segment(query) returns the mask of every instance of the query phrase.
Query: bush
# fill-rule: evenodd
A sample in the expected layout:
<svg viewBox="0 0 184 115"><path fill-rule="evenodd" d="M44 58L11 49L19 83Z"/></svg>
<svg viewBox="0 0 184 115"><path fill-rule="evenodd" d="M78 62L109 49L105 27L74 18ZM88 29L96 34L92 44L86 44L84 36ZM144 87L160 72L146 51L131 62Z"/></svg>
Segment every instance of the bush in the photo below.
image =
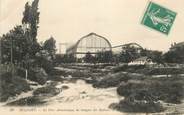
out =
<svg viewBox="0 0 184 115"><path fill-rule="evenodd" d="M127 75L129 74L117 73L118 74L113 74L105 76L104 78L99 81L98 81L92 85L95 87L99 87L102 88L113 87L118 86L122 81L127 82L130 78L131 77Z"/></svg>
<svg viewBox="0 0 184 115"><path fill-rule="evenodd" d="M164 111L164 109L162 105L158 102L158 100L157 96L153 95L153 93L149 88L149 84L141 82L142 81L132 81L128 83L122 83L121 85L118 89L118 94L125 96L125 99L119 102L119 104L116 104L111 107L120 111L129 112L141 112L152 113Z"/></svg>
<svg viewBox="0 0 184 115"><path fill-rule="evenodd" d="M146 74L151 75L162 75L175 74L184 74L184 68L153 68Z"/></svg>
<svg viewBox="0 0 184 115"><path fill-rule="evenodd" d="M138 112L151 113L160 112L165 110L162 105L159 102L145 101L144 100L138 101L134 99L126 98L125 99L121 101L117 104L110 105L110 108L115 109L119 111L126 112Z"/></svg>
<svg viewBox="0 0 184 115"><path fill-rule="evenodd" d="M132 94L141 90L146 90L147 88L147 84L141 81L137 81L139 80L135 81L137 80L131 80L126 83L122 82L118 88L117 89L117 93L122 96L128 96Z"/></svg>
<svg viewBox="0 0 184 115"><path fill-rule="evenodd" d="M49 75L48 80L57 81L63 81L64 80L61 76L55 75L51 75L53 76Z"/></svg>
<svg viewBox="0 0 184 115"><path fill-rule="evenodd" d="M41 105L45 103L46 103L46 102L42 100L38 97L32 96L34 97L29 97L23 98L13 102L8 103L7 105L10 106L26 106L24 105L29 106L36 106Z"/></svg>
<svg viewBox="0 0 184 115"><path fill-rule="evenodd" d="M128 68L128 64L126 64L113 68L113 70L115 73L118 72L124 71Z"/></svg>
<svg viewBox="0 0 184 115"><path fill-rule="evenodd" d="M127 97L133 94L137 96L139 96L141 91L146 91L147 93L152 95L155 99L162 100L166 102L173 103L181 103L181 102L184 97L184 80L181 78L175 78L177 79L171 78L166 78L168 79L160 78L154 79L149 79L141 81L131 80L126 83L123 82L117 89L117 92L119 95ZM143 97L145 96L141 96L139 97Z"/></svg>
<svg viewBox="0 0 184 115"><path fill-rule="evenodd" d="M65 71L60 70L56 69L52 69L49 73L49 75L56 75L60 76L66 73L65 72Z"/></svg>
<svg viewBox="0 0 184 115"><path fill-rule="evenodd" d="M34 69L30 69L28 72L28 78L29 80L37 82L42 85L46 83L48 77L45 71L41 68L36 68Z"/></svg>
<svg viewBox="0 0 184 115"><path fill-rule="evenodd" d="M0 101L5 101L10 97L16 96L16 95L30 90L30 87L28 83L23 79L17 76L11 76L13 75L9 72L7 73L5 73L0 76L1 85L0 94Z"/></svg>
<svg viewBox="0 0 184 115"><path fill-rule="evenodd" d="M138 74L126 73L121 72L117 73L113 74L115 73L111 74L110 74L103 76L104 77L100 80L97 80L96 83L95 82L93 86L96 87L104 88L111 87L119 86L121 82L127 82L127 81L132 79L139 80L144 80L145 78L145 76Z"/></svg>
<svg viewBox="0 0 184 115"><path fill-rule="evenodd" d="M129 65L125 64L125 65L120 66L113 69L114 72L126 71L127 72L136 73L137 70L143 69L147 66L143 65Z"/></svg>
<svg viewBox="0 0 184 115"><path fill-rule="evenodd" d="M60 93L60 90L52 86L49 86L45 87L39 88L33 92L34 96L54 96Z"/></svg>
<svg viewBox="0 0 184 115"><path fill-rule="evenodd" d="M54 67L53 63L50 61L45 60L42 62L42 66L41 66L46 72L47 73L49 74L52 70Z"/></svg>

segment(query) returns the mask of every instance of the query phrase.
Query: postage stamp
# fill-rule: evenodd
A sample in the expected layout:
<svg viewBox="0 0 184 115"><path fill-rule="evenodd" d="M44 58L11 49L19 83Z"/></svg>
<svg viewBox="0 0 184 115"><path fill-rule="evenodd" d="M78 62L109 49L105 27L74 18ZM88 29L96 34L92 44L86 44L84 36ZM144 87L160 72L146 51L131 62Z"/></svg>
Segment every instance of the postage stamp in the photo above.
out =
<svg viewBox="0 0 184 115"><path fill-rule="evenodd" d="M170 31L176 17L177 13L155 3L151 2L150 2L148 6L144 15L141 23L146 26L156 30L167 35L168 35Z"/></svg>

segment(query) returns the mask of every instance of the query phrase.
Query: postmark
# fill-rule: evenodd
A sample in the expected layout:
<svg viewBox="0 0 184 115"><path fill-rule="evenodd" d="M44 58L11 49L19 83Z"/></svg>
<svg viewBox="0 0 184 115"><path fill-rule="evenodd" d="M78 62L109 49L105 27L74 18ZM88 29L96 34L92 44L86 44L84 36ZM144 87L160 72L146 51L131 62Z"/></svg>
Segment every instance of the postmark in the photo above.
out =
<svg viewBox="0 0 184 115"><path fill-rule="evenodd" d="M168 35L175 20L177 13L169 9L157 4L153 2L150 2L148 6L144 15L141 23L146 26L153 29L158 31L164 34Z"/></svg>

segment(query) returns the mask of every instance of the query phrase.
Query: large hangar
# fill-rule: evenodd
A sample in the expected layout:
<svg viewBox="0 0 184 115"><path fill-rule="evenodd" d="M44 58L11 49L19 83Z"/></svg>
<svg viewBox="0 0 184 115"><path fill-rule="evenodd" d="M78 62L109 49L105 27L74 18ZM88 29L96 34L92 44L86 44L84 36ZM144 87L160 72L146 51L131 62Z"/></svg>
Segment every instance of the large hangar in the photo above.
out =
<svg viewBox="0 0 184 115"><path fill-rule="evenodd" d="M80 58L84 57L86 54L87 53L89 52L94 55L98 53L98 52L111 51L112 49L111 43L104 37L99 35L95 33L91 33L79 39L75 44L68 48L67 47L66 54L70 54L76 56L74 57Z"/></svg>

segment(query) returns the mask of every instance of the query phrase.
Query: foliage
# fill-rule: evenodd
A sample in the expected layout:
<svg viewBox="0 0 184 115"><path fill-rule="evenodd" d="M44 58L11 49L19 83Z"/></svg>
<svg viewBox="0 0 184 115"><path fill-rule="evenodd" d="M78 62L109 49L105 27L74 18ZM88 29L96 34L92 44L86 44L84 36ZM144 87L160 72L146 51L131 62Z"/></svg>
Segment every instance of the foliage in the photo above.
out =
<svg viewBox="0 0 184 115"><path fill-rule="evenodd" d="M141 50L140 54L141 56L145 56L151 59L152 59L153 62L157 62L158 63L163 64L163 57L161 56L163 56L161 51L156 51L144 49L142 50Z"/></svg>
<svg viewBox="0 0 184 115"><path fill-rule="evenodd" d="M30 6L29 3L26 3L25 8L25 10L23 14L24 15L22 21L23 26L21 25L17 26L13 29L8 32L8 33L3 35L1 40L2 54L2 63L10 63L12 57L12 59L13 63L28 69L31 62L35 57L35 54L40 51L40 46L36 39L39 20L38 4L39 0L34 0ZM11 53L12 51L12 55ZM27 25L29 26L26 26Z"/></svg>
<svg viewBox="0 0 184 115"><path fill-rule="evenodd" d="M123 83L118 87L117 91L119 95L123 96L128 97L132 95L135 95L136 99L138 99L139 100L144 98L144 96L140 96L141 92L144 91L144 92L149 94L154 98L158 100L162 100L166 102L173 103L181 103L181 102L184 97L184 92L183 94L184 88L183 89L184 83L184 79L179 77L177 79L177 77L175 78L159 78L161 79L156 78L141 80L143 81L137 80L133 80L126 82L128 83Z"/></svg>
<svg viewBox="0 0 184 115"><path fill-rule="evenodd" d="M1 42L2 46L1 45L2 51L2 63L10 62L11 60L11 50L12 48L13 56L13 62L19 63L23 60L25 60L25 57L28 51L28 46L29 42L26 38L27 32L24 33L24 31L22 27L23 26L16 26L16 27L6 34L2 36Z"/></svg>
<svg viewBox="0 0 184 115"><path fill-rule="evenodd" d="M1 75L0 76L1 85L0 90L0 101L5 101L9 98L17 95L21 93L21 92L25 92L30 90L30 87L26 81L18 76L13 76L12 78L12 74L9 72L7 73L5 73Z"/></svg>
<svg viewBox="0 0 184 115"><path fill-rule="evenodd" d="M34 96L54 96L60 93L59 89L58 89L53 86L47 86L45 87L39 88L33 92Z"/></svg>
<svg viewBox="0 0 184 115"><path fill-rule="evenodd" d="M171 46L171 48L168 52L164 54L164 58L165 62L170 63L184 63L184 44L183 46L174 48L173 50Z"/></svg>
<svg viewBox="0 0 184 115"><path fill-rule="evenodd" d="M42 85L44 85L46 82L48 77L46 73L43 69L39 68L34 68L33 70L33 68L29 70L28 73L28 79L32 81L34 81Z"/></svg>
<svg viewBox="0 0 184 115"><path fill-rule="evenodd" d="M123 100L121 100L118 104L114 104L110 106L113 109L115 109L119 111L126 112L134 112L132 113L136 112L137 114L137 112L142 113L152 113L161 112L165 110L161 104L162 103L151 101L152 100L147 101L143 100L137 100L133 97L135 96L131 96L131 97L126 98ZM147 98L150 98L149 95L146 95Z"/></svg>
<svg viewBox="0 0 184 115"><path fill-rule="evenodd" d="M29 34L32 39L33 42L36 42L37 31L39 22L39 17L40 13L38 11L38 6L39 0L34 0L30 6L28 2L27 2L25 6L25 10L23 14L22 24L27 25L29 26L30 32Z"/></svg>
<svg viewBox="0 0 184 115"><path fill-rule="evenodd" d="M85 56L84 58L83 56L84 61L87 63L94 63L95 61L95 57L89 52L87 52Z"/></svg>
<svg viewBox="0 0 184 115"><path fill-rule="evenodd" d="M139 50L140 49L138 49L133 46L127 46L123 48L119 56L118 55L119 59L117 59L121 62L126 62L127 63L132 61L140 57Z"/></svg>
<svg viewBox="0 0 184 115"><path fill-rule="evenodd" d="M54 61L54 65L58 65L62 63L63 63L63 56L60 54L56 54L55 57L56 58L52 61Z"/></svg>
<svg viewBox="0 0 184 115"><path fill-rule="evenodd" d="M13 102L8 103L7 105L10 106L35 106L42 105L47 102L43 100L42 101L39 97L33 96L30 97L22 98Z"/></svg>
<svg viewBox="0 0 184 115"><path fill-rule="evenodd" d="M130 79L131 79L129 75L128 74L118 73L116 74L107 75L102 79L100 80L95 82L93 85L94 87L105 88L118 86L120 83L124 81L125 82L126 82Z"/></svg>
<svg viewBox="0 0 184 115"><path fill-rule="evenodd" d="M54 59L56 51L56 45L55 44L56 42L53 37L50 37L49 39L45 41L42 47L43 47L43 49L47 51L51 57L52 61Z"/></svg>
<svg viewBox="0 0 184 115"><path fill-rule="evenodd" d="M76 57L74 55L70 54L65 54L62 59L62 62L65 63L72 63L76 62Z"/></svg>
<svg viewBox="0 0 184 115"><path fill-rule="evenodd" d="M112 58L113 54L112 56L112 51L106 51L102 52L98 52L95 56L95 58L96 62L101 63L107 63L112 62Z"/></svg>

